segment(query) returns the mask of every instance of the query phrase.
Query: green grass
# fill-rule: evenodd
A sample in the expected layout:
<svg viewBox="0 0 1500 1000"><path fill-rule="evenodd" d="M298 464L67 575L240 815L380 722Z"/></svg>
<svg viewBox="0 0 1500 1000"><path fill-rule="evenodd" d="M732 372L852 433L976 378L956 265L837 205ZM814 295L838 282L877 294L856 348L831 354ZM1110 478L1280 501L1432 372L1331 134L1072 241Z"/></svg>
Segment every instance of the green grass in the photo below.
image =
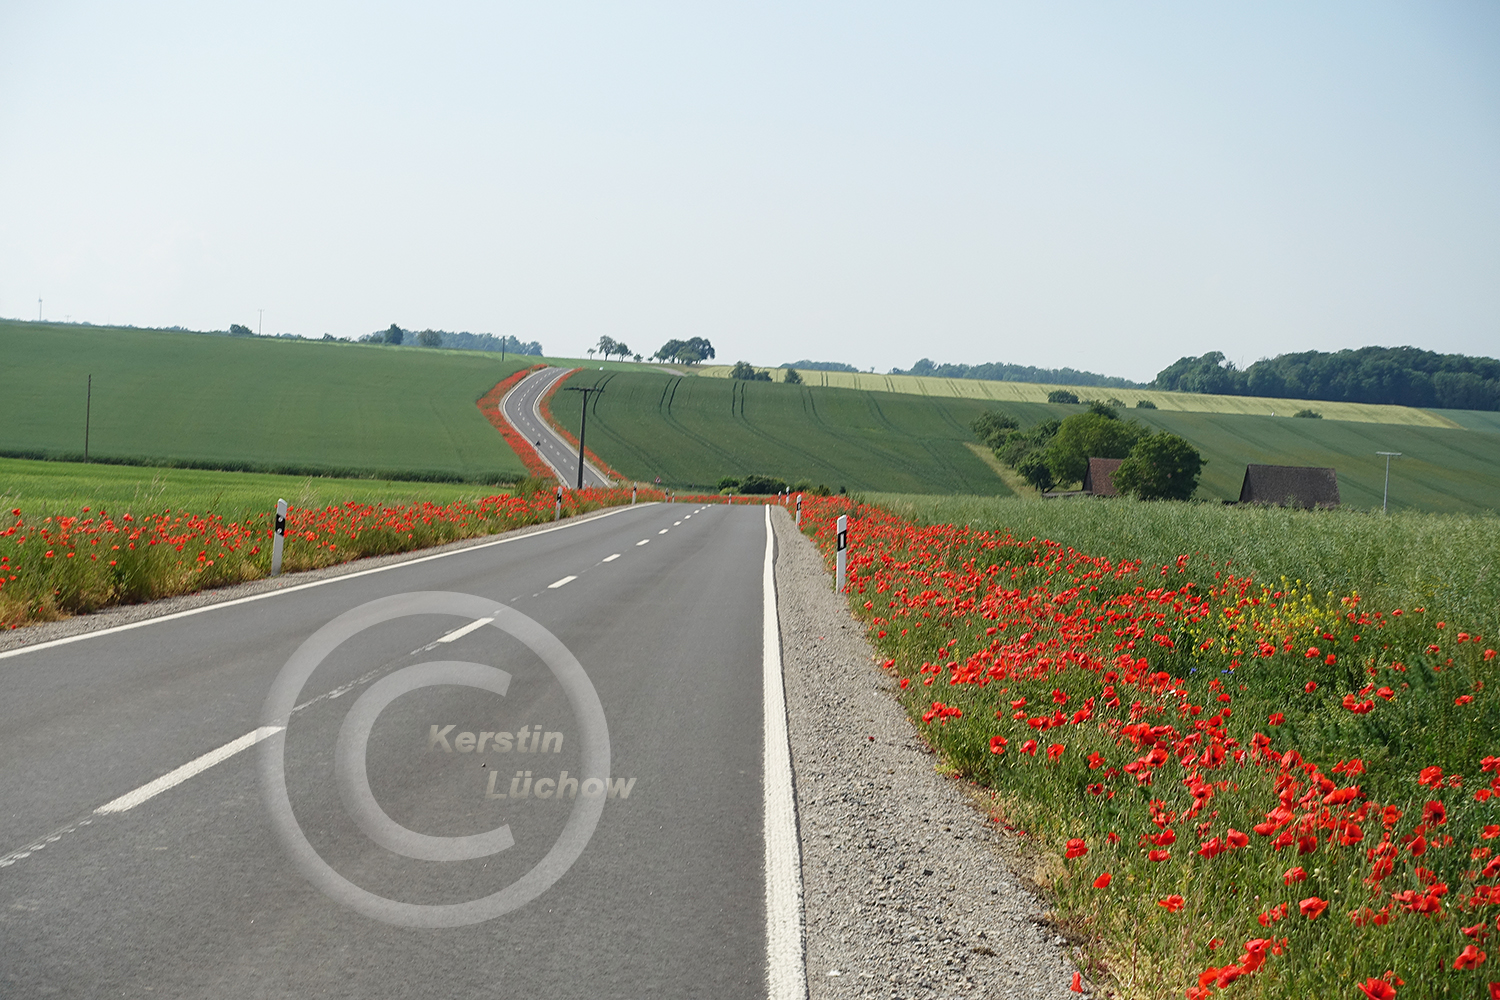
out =
<svg viewBox="0 0 1500 1000"><path fill-rule="evenodd" d="M399 505L422 501L445 504L505 491L471 484L405 482L93 464L0 458L0 510L20 508L29 520L56 514L77 515L85 507L114 514L177 511L234 516L273 510L277 499L286 499L292 507L314 509L354 502Z"/></svg>
<svg viewBox="0 0 1500 1000"><path fill-rule="evenodd" d="M863 499L923 524L954 524L1010 533L1020 541L1034 537L1059 542L1075 550L1116 560L1137 558L1152 566L1170 563L1182 554L1195 554L1191 565L1232 563L1232 572L1275 583L1285 576L1318 594L1360 592L1380 607L1426 606L1466 628L1487 635L1500 635L1500 517L1396 511L1388 515L1356 510L1310 512L1277 508L1243 508L1209 504L1152 503L1128 500L1031 502L1005 498L872 494Z"/></svg>
<svg viewBox="0 0 1500 1000"><path fill-rule="evenodd" d="M617 373L584 372L572 378L603 385L606 391L590 404L587 445L623 474L649 483L659 475L665 484L680 488L712 489L723 476L757 473L853 490L883 489L910 492L962 492L1007 495L1011 492L964 443L973 440L969 425L986 404L960 399L927 399L897 394L816 389L771 383L752 383L634 371ZM573 398L557 398L552 411L576 435L580 408Z"/></svg>
<svg viewBox="0 0 1500 1000"><path fill-rule="evenodd" d="M190 333L9 322L0 322L0 351L8 360L0 370L0 452L50 457L82 455L84 445L85 381L93 375L90 456L238 468L503 479L525 476L524 466L474 406L476 399L510 373L540 359L467 352L197 335Z"/></svg>

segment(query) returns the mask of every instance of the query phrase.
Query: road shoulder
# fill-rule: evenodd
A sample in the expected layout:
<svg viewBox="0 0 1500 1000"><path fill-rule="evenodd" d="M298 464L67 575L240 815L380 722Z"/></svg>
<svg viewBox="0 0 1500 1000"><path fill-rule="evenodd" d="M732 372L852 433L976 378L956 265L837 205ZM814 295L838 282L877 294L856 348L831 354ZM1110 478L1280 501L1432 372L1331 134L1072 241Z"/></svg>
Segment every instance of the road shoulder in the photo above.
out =
<svg viewBox="0 0 1500 1000"><path fill-rule="evenodd" d="M971 804L968 786L937 774L934 758L893 696L894 684L876 665L875 653L832 586L821 556L781 508L773 511L777 542L776 581L803 870L810 1000L865 997L1067 998L1073 971L1056 936L1040 922L1044 906L1011 871L1019 855L1013 843Z"/></svg>

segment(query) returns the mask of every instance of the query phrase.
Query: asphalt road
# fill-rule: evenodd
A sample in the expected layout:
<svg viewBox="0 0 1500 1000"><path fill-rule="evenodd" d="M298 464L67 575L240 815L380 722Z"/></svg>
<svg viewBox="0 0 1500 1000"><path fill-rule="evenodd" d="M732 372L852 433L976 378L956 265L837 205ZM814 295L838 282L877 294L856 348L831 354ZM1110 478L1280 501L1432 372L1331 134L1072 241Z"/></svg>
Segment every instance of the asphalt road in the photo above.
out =
<svg viewBox="0 0 1500 1000"><path fill-rule="evenodd" d="M578 475L578 452L541 417L538 404L551 386L571 369L549 367L530 375L509 392L501 402L502 412L523 437L533 442L538 453L556 472L561 482L570 485L576 484ZM585 463L583 486L608 487L612 481L590 463ZM568 396L569 405L576 405L576 395L564 392L559 396Z"/></svg>
<svg viewBox="0 0 1500 1000"><path fill-rule="evenodd" d="M767 874L796 860L777 857L764 787L779 782L763 705L767 524L762 508L660 504L623 508L551 530L72 642L0 657L0 997L400 998L507 996L553 998L762 997L768 992ZM440 907L500 893L538 865L567 828L577 800L487 795L587 772L584 724L552 671L534 652L495 625L472 626L474 606L521 612L551 633L585 670L608 722L609 785L629 793L604 799L597 827L576 861L549 889L519 908L481 923L435 929L396 926L362 914L315 888L282 845L263 791L262 771L282 746L288 801L307 842L334 872L376 897ZM515 846L472 860L415 860L377 845L356 823L341 794L335 748L360 699L402 668L434 660L475 662L511 675L505 695L446 683L404 693L376 716L367 741L365 770L374 799L393 821L430 838L473 837L507 823ZM284 730L183 778L182 766L265 733L267 693L299 646L333 620L370 601L421 592L457 592L481 599L464 614L428 610L372 625L336 645L311 675ZM509 750L462 753L462 733L506 733ZM519 753L521 730L563 734L535 752Z"/></svg>

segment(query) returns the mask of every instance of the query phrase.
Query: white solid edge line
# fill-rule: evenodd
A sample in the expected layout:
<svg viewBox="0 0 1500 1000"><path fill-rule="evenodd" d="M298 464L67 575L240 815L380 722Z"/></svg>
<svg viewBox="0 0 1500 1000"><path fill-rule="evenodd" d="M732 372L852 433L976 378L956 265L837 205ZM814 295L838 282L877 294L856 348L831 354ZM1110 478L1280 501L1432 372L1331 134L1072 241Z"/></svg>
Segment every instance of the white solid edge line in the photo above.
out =
<svg viewBox="0 0 1500 1000"><path fill-rule="evenodd" d="M578 578L576 575L568 575L548 585L548 589L557 589Z"/></svg>
<svg viewBox="0 0 1500 1000"><path fill-rule="evenodd" d="M803 889L783 680L774 567L774 533L769 506L765 507L766 540L763 580L764 829L766 884L768 1000L805 1000L807 994L803 931Z"/></svg>
<svg viewBox="0 0 1500 1000"><path fill-rule="evenodd" d="M478 619L435 640L436 643L450 643L494 621L494 617L487 617Z"/></svg>
<svg viewBox="0 0 1500 1000"><path fill-rule="evenodd" d="M199 773L225 760L265 739L283 730L283 726L268 726L256 729L171 771L164 775L95 809L95 814L101 815L125 812L178 785Z"/></svg>
<svg viewBox="0 0 1500 1000"><path fill-rule="evenodd" d="M0 660L89 639L101 637L225 608L236 606L410 566L434 560L467 553L548 533L657 503L651 500L648 504L626 505L606 510L583 520L576 517L558 524L522 535L506 537L446 552L437 553L421 557L226 601L98 630L60 638L0 652Z"/></svg>

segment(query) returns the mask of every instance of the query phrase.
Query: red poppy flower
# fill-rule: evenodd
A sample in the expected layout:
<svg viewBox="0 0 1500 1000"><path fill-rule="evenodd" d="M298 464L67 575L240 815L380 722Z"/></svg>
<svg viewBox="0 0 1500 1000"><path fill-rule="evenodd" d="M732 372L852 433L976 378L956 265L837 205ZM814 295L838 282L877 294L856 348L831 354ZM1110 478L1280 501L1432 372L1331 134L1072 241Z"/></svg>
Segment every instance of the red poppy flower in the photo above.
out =
<svg viewBox="0 0 1500 1000"><path fill-rule="evenodd" d="M1074 859L1086 855L1089 850L1084 840L1079 838L1074 838L1067 841L1065 854L1068 859Z"/></svg>
<svg viewBox="0 0 1500 1000"><path fill-rule="evenodd" d="M1148 860L1155 862L1162 862L1167 861L1170 857L1170 851L1163 849L1156 849L1148 852Z"/></svg>
<svg viewBox="0 0 1500 1000"><path fill-rule="evenodd" d="M1324 912L1329 905L1327 901L1315 896L1301 900L1299 904L1299 911L1310 920L1315 919Z"/></svg>
<svg viewBox="0 0 1500 1000"><path fill-rule="evenodd" d="M1185 905L1185 900L1181 895L1173 894L1158 901L1158 905L1173 913L1180 911Z"/></svg>
<svg viewBox="0 0 1500 1000"><path fill-rule="evenodd" d="M1318 687L1317 683L1313 681L1308 681L1304 687L1304 691L1307 693L1312 693L1316 691Z"/></svg>
<svg viewBox="0 0 1500 1000"><path fill-rule="evenodd" d="M1273 713L1268 717L1268 724L1271 726L1281 726L1284 722L1284 714L1279 712Z"/></svg>
<svg viewBox="0 0 1500 1000"><path fill-rule="evenodd" d="M1357 984L1357 988L1371 1000L1393 1000L1396 996L1396 990L1390 983L1383 979L1371 977L1363 983Z"/></svg>
<svg viewBox="0 0 1500 1000"><path fill-rule="evenodd" d="M1070 991L1079 993L1083 993L1083 990L1080 973L1075 972L1070 987Z"/></svg>
<svg viewBox="0 0 1500 1000"><path fill-rule="evenodd" d="M1446 810L1444 804L1439 801L1428 801L1423 808L1423 824L1440 825L1446 823Z"/></svg>
<svg viewBox="0 0 1500 1000"><path fill-rule="evenodd" d="M1095 888L1102 889L1108 888L1112 880L1112 875L1107 872L1102 874L1094 880L1093 884Z"/></svg>
<svg viewBox="0 0 1500 1000"><path fill-rule="evenodd" d="M1228 845L1234 848L1242 848L1248 845L1249 841L1248 835L1240 831L1230 828L1227 833L1225 839Z"/></svg>
<svg viewBox="0 0 1500 1000"><path fill-rule="evenodd" d="M1455 960L1453 967L1456 970L1474 969L1486 960L1488 954L1479 950L1477 946L1472 944L1466 946Z"/></svg>
<svg viewBox="0 0 1500 1000"><path fill-rule="evenodd" d="M1288 886L1292 885L1293 883L1305 881L1308 876L1306 871L1301 865L1287 870L1284 874L1284 884Z"/></svg>

